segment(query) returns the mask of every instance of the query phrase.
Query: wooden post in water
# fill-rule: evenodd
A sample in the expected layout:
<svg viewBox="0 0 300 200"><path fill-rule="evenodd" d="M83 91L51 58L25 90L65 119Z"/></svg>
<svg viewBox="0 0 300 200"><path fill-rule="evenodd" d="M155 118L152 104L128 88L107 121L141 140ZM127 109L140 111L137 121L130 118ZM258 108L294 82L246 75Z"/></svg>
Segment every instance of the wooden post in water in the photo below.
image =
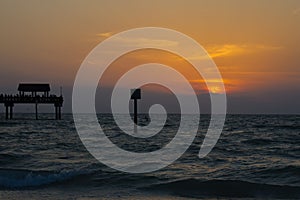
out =
<svg viewBox="0 0 300 200"><path fill-rule="evenodd" d="M138 121L138 117L137 104L137 100L140 99L141 99L141 89L137 88L138 89L131 89L131 99L134 100L134 122L135 126L137 125Z"/></svg>
<svg viewBox="0 0 300 200"><path fill-rule="evenodd" d="M134 123L137 124L137 99L134 99Z"/></svg>
<svg viewBox="0 0 300 200"><path fill-rule="evenodd" d="M61 120L61 106L59 106L58 109L59 110L58 114L58 116L59 114L58 119Z"/></svg>

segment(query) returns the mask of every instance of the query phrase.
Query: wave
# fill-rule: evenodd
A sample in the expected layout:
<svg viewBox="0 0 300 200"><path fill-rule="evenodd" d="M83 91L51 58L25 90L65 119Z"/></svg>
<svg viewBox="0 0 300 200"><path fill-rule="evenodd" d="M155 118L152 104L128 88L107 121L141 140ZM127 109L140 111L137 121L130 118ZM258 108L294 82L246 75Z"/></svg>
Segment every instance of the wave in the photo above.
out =
<svg viewBox="0 0 300 200"><path fill-rule="evenodd" d="M283 125L269 124L257 124L252 126L255 128L269 128L282 129L299 130L300 128L300 126L298 125L287 125L281 124Z"/></svg>
<svg viewBox="0 0 300 200"><path fill-rule="evenodd" d="M74 170L70 171L66 170L54 172L55 171L40 171L24 170L14 169L16 170L6 169L0 169L0 188L16 188L33 187L51 184L52 183L64 181L75 177L81 175L88 174L89 172L82 170Z"/></svg>
<svg viewBox="0 0 300 200"><path fill-rule="evenodd" d="M279 176L283 178L284 177L288 179L291 179L300 180L300 167L295 165L289 165L285 166L274 166L269 168L253 170L253 174L254 174L265 177L273 177L273 176L278 178Z"/></svg>
<svg viewBox="0 0 300 200"><path fill-rule="evenodd" d="M142 189L152 190L171 193L171 194L186 197L200 198L203 197L217 197L240 198L277 198L286 199L293 198L297 199L300 198L300 187L295 186L275 185L264 184L256 183L252 183L244 181L236 180L215 180L203 181L196 179L187 179L171 182L151 185Z"/></svg>
<svg viewBox="0 0 300 200"><path fill-rule="evenodd" d="M253 138L255 139L249 139L242 141L242 143L252 145L265 145L275 142L271 139L257 138Z"/></svg>

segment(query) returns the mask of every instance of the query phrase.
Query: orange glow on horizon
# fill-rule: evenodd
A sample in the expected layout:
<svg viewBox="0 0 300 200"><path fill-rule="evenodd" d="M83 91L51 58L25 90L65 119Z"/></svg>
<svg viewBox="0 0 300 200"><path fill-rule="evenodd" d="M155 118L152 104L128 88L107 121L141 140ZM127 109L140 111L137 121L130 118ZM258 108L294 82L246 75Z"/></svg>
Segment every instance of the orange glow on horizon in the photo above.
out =
<svg viewBox="0 0 300 200"><path fill-rule="evenodd" d="M131 52L120 57L111 64L105 73L110 74L106 79L104 74L102 80L102 85L113 86L115 81L122 75L132 68L136 66L148 63L158 63L163 64L172 68L176 70L186 78L186 79L194 89L197 94L206 93L213 90L208 90L205 81L192 81L195 80L201 80L202 78L198 73L196 69L187 61L178 56L166 51L150 49L140 50ZM164 75L164 78L172 82L175 87L180 88L182 83L172 77ZM216 88L212 91L217 92L224 93L224 91L222 92L219 86L220 82L209 82L212 88ZM186 94L183 88L181 90L182 94ZM139 77L145 76L144 74Z"/></svg>

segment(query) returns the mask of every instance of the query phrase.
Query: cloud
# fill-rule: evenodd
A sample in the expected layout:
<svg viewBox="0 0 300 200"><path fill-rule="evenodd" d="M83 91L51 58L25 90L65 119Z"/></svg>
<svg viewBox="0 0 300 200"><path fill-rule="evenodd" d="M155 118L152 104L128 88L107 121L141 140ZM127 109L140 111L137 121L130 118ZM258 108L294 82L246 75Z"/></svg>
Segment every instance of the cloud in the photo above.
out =
<svg viewBox="0 0 300 200"><path fill-rule="evenodd" d="M216 57L221 57L230 55L234 55L244 53L245 49L242 47L238 45L232 44L225 44L223 45L211 45L207 47L207 50L211 57L215 58Z"/></svg>
<svg viewBox="0 0 300 200"><path fill-rule="evenodd" d="M128 46L132 46L136 47L143 46L154 46L163 48L172 46L173 47L179 46L177 41L161 39L155 39L139 37L134 38L126 37L117 37L116 40L120 45L122 44Z"/></svg>
<svg viewBox="0 0 300 200"><path fill-rule="evenodd" d="M292 11L293 15L300 15L300 7L298 9L297 7L294 11L293 9L293 13Z"/></svg>
<svg viewBox="0 0 300 200"><path fill-rule="evenodd" d="M222 79L209 79L205 80L203 79L189 80L190 83L194 85L200 85L207 84L207 91L208 91L214 94L221 94L225 93L223 86L223 84L228 85L230 84L230 80L225 80L221 78Z"/></svg>
<svg viewBox="0 0 300 200"><path fill-rule="evenodd" d="M206 60L211 58L226 57L237 56L241 55L259 53L267 51L276 51L281 49L281 46L276 46L261 44L211 44L204 47L207 52L208 52L209 56L205 54L199 55L199 53L191 51L190 55L186 56L186 59L191 60L197 61ZM113 53L115 48L118 50L123 47L127 49L137 49L147 47L151 47L159 49L168 49L168 48L180 50L182 48L186 49L190 49L191 47L184 43L180 43L180 42L173 38L169 38L163 37L163 39L158 39L160 38L150 36L146 37L140 36L128 36L114 35L114 37L111 37L110 44L111 50L106 53ZM97 36L106 38L112 36L114 32L105 32L97 34ZM175 58L180 60L184 58L182 58Z"/></svg>
<svg viewBox="0 0 300 200"><path fill-rule="evenodd" d="M274 46L259 44L224 44L220 45L208 45L206 48L206 49L211 57L213 58L217 57L234 56L244 54L254 53L258 52L267 51L272 51L281 49L283 47L278 46Z"/></svg>
<svg viewBox="0 0 300 200"><path fill-rule="evenodd" d="M104 32L106 33L102 33L96 34L97 36L107 38L113 35L113 32Z"/></svg>

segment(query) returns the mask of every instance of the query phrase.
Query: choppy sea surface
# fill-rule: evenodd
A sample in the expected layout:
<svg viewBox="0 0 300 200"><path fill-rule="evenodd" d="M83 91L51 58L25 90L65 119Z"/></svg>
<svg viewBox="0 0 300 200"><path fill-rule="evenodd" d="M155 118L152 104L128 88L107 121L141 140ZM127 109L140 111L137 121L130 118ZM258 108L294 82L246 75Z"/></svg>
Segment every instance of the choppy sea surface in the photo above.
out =
<svg viewBox="0 0 300 200"><path fill-rule="evenodd" d="M197 136L191 146L177 161L165 168L155 172L142 174L131 174L117 171L100 163L86 150L77 134L71 114L64 114L61 120L52 120L54 114L40 114L40 120L34 120L34 116L29 114L16 114L14 120L5 120L3 113L0 117L0 199L116 199L120 198L129 199L183 199L188 198L211 199L300 199L300 115L227 115L224 129L216 146L205 158L199 158L198 153L209 123L210 115L202 115ZM164 129L159 133L164 137L157 137L153 140L133 141L127 138L108 115L97 115L103 125L107 135L115 144L129 151L141 152L155 150L162 147L172 139L178 127L179 115L170 115ZM147 121L148 117L141 117Z"/></svg>

